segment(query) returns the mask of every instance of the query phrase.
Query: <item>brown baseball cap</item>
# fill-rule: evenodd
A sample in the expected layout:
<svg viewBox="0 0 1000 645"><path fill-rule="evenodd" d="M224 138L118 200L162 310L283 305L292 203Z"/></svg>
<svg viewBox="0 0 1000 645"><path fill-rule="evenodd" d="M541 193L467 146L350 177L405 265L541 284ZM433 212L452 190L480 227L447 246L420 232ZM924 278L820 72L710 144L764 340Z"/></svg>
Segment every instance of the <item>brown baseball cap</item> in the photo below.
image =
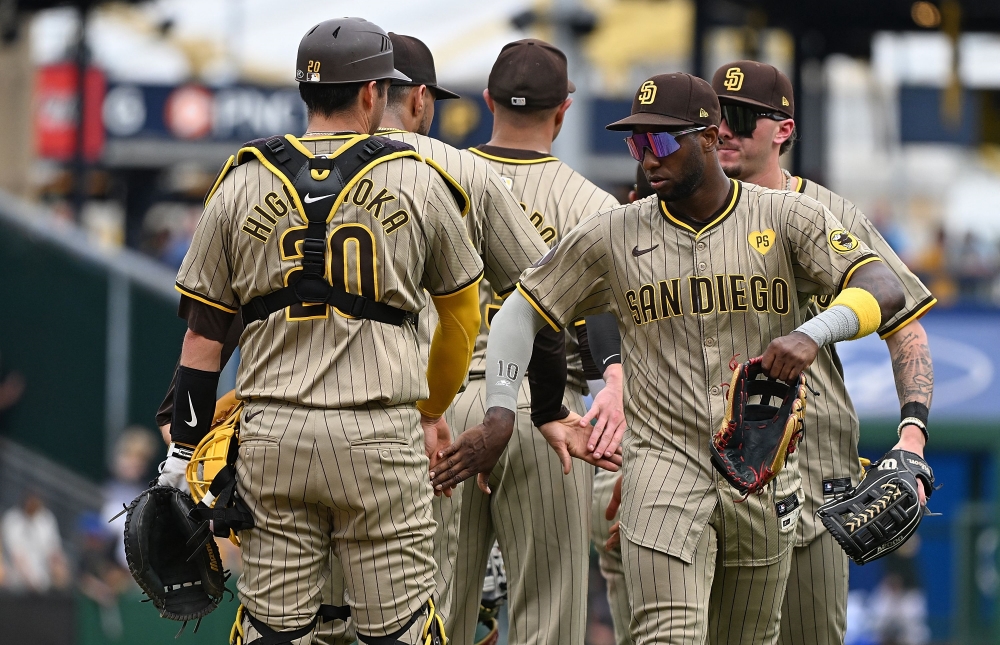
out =
<svg viewBox="0 0 1000 645"><path fill-rule="evenodd" d="M794 118L794 98L792 85L787 76L772 65L749 60L741 60L724 65L717 70L713 76L712 87L718 95L721 102L747 104L772 110L784 114L790 118Z"/></svg>
<svg viewBox="0 0 1000 645"><path fill-rule="evenodd" d="M633 102L630 116L605 126L609 130L630 131L640 126L657 127L672 129L696 126L720 125L721 113L718 97L710 85L703 79L684 73L672 73L653 76L640 85Z"/></svg>
<svg viewBox="0 0 1000 645"><path fill-rule="evenodd" d="M567 79L567 58L562 51L547 42L536 39L524 39L506 44L492 67L488 81L488 92L495 103L511 108L544 109L558 106L567 98L568 94L575 91L575 85Z"/></svg>
<svg viewBox="0 0 1000 645"><path fill-rule="evenodd" d="M393 46L394 65L395 69L408 76L410 80L392 79L392 85L425 85L432 90L435 100L461 98L458 94L443 88L437 85L435 66L433 56L427 45L415 37L388 32Z"/></svg>

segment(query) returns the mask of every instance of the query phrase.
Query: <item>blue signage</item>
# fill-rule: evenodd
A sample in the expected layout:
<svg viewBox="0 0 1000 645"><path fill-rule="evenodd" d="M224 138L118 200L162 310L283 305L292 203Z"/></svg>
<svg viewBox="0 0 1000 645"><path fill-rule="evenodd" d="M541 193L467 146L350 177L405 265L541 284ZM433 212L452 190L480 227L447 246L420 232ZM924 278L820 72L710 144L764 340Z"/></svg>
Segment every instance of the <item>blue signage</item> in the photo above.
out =
<svg viewBox="0 0 1000 645"><path fill-rule="evenodd" d="M994 420L1000 416L1000 397L995 396L1000 378L1000 357L995 350L1000 344L1000 311L990 311L933 309L920 320L927 332L934 365L935 383L932 406L932 419ZM860 417L876 418L899 417L899 407L887 345L874 334L856 341L838 343L837 350L843 362L847 387Z"/></svg>

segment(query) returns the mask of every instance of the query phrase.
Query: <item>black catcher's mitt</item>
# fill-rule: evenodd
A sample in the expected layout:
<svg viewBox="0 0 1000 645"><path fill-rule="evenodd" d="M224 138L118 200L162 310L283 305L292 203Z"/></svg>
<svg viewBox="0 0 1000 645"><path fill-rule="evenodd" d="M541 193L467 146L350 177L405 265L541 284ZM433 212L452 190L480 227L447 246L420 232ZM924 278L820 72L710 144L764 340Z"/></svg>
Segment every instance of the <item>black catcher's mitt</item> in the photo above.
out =
<svg viewBox="0 0 1000 645"><path fill-rule="evenodd" d="M784 466L786 456L794 451L802 435L805 404L805 376L801 375L796 383L789 383L765 377L759 356L735 368L729 391L725 419L711 442L712 463L729 482L743 494L760 493ZM777 400L777 405L772 404L772 399Z"/></svg>
<svg viewBox="0 0 1000 645"><path fill-rule="evenodd" d="M130 573L164 618L180 621L198 620L214 610L222 599L228 574L223 570L219 550L213 539L199 523L188 518L194 504L189 495L175 488L163 486L153 486L139 495L126 509L124 541L126 557Z"/></svg>
<svg viewBox="0 0 1000 645"><path fill-rule="evenodd" d="M861 565L884 556L902 545L916 530L923 516L931 513L919 501L918 479L924 482L925 495L929 498L934 489L933 471L922 457L912 452L896 449L888 452L866 470L860 484L854 491L821 506L817 512L822 522L852 560Z"/></svg>

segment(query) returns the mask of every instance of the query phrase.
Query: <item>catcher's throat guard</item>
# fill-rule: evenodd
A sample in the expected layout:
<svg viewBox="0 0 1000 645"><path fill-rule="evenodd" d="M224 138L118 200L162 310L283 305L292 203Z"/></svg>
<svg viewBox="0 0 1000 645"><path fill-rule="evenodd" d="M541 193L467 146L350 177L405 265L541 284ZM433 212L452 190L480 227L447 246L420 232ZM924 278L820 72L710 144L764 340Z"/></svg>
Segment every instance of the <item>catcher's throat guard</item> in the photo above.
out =
<svg viewBox="0 0 1000 645"><path fill-rule="evenodd" d="M238 455L240 418L245 404L237 399L231 391L219 400L211 429L195 448L187 467L186 478L195 506L191 514L196 521L212 522L212 532L219 537L227 537L239 547L238 531L253 527L252 515L235 492L236 479L235 465Z"/></svg>
<svg viewBox="0 0 1000 645"><path fill-rule="evenodd" d="M736 367L730 384L725 417L710 446L712 463L731 485L745 495L762 492L784 467L787 455L793 453L802 437L806 394L804 373L793 384L764 377L760 356Z"/></svg>
<svg viewBox="0 0 1000 645"><path fill-rule="evenodd" d="M890 451L867 468L858 487L852 491L819 507L817 514L826 528L855 563L862 565L884 556L900 547L916 530L923 516L933 514L920 503L918 481L924 482L925 495L929 498L934 489L933 471L923 458L912 452L896 449Z"/></svg>

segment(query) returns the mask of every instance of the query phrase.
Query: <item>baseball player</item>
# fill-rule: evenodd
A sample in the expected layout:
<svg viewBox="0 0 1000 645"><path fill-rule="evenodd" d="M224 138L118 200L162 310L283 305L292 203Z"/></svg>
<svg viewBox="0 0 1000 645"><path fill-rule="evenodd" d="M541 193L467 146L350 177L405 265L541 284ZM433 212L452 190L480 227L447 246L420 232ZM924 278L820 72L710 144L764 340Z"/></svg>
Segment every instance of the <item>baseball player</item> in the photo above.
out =
<svg viewBox="0 0 1000 645"><path fill-rule="evenodd" d="M841 222L849 233L875 251L902 284L907 299L902 309L877 329L889 348L901 411L898 448L923 455L933 384L933 369L926 333L917 319L937 302L916 276L911 273L857 206L813 181L793 176L779 166L779 157L792 146L795 131L793 89L787 77L771 65L745 60L722 65L714 74L712 84L721 102L719 160L727 176L769 188L800 192L824 204ZM807 382L822 395L809 401L806 411L806 439L801 445L800 461L805 495L802 518L798 525L789 581L782 611L780 644L788 645L831 645L844 643L848 586L848 558L815 515L819 505L851 489L859 479L858 444L859 422L844 383L842 369L833 344L822 349L807 372ZM821 296L806 309L807 317L815 316L829 304L829 299Z"/></svg>
<svg viewBox="0 0 1000 645"><path fill-rule="evenodd" d="M598 468L595 474L591 526L591 541L598 554L600 570L606 584L608 601L617 645L632 645L632 640L629 632L630 612L620 548L616 543L608 543L612 527L616 525L617 512L608 513L607 509L611 503L620 474ZM598 417L598 424L603 420L612 426L612 437L622 435L625 425L621 403L623 374L621 366L620 337L618 337L617 322L610 314L588 317L587 324L589 347L597 368L602 370L606 385L592 405L587 417ZM640 163L636 171L636 181L629 193L629 203L654 195ZM601 343L600 338L611 334L614 350L600 351L607 342ZM597 331L598 346L594 345L594 331L595 323L599 328L603 324L612 326L607 332ZM594 449L603 452L604 446Z"/></svg>
<svg viewBox="0 0 1000 645"><path fill-rule="evenodd" d="M238 584L242 606L236 627L238 642L307 645L318 620L346 615L342 608L323 607L321 596L332 552L343 566L351 615L361 642L386 645L444 638L433 610L434 582L432 491L426 476L437 440L446 430L442 416L464 380L479 325L478 286L483 267L461 218L468 201L452 179L403 144L372 136L382 119L390 79L410 80L393 67L393 43L382 29L357 17L320 22L301 39L295 73L310 119L305 137L274 137L249 143L227 163L206 202L206 209L177 278L182 314L188 322L174 393L170 454L161 471L161 483L183 483L184 458L207 430L214 411L222 345L238 308L244 324L236 395L244 401L236 489L252 512L255 527L241 532L242 575ZM425 291L431 295L440 318L426 364L421 355L415 317L426 303Z"/></svg>
<svg viewBox="0 0 1000 645"><path fill-rule="evenodd" d="M473 641L487 560L495 539L500 544L508 580L509 643L518 644L577 645L584 641L589 553L589 529L593 468L577 467L566 477L561 461L546 445L546 439L532 427L540 422L526 407L518 410L515 436L490 477L491 496L472 486L464 486L452 609L445 626L456 644L466 645ZM490 142L470 151L488 162L513 192L527 216L549 246L554 245L585 216L616 204L615 199L550 154L551 146L560 129L575 86L568 80L565 55L551 44L529 38L505 45L491 71L484 97L495 118ZM463 429L478 424L486 410L484 389L498 367L484 361L488 327L502 304L503 286L486 279L480 285L480 301L484 323L470 373L470 383L456 400L454 426ZM569 424L583 413L582 394L587 387L575 332L566 334L568 371L565 400Z"/></svg>
<svg viewBox="0 0 1000 645"><path fill-rule="evenodd" d="M899 280L821 204L800 194L766 189L727 178L717 160L720 105L709 83L684 73L652 76L639 87L630 116L607 127L631 132L626 142L658 195L588 217L528 272L495 318L486 357L487 368L517 369L527 361L533 330L547 324L559 328L585 315L613 311L623 332L622 357L627 424L621 515L622 554L632 613L631 632L636 643L775 643L801 500L798 466L790 459L768 493L737 501L741 497L709 463L709 441L724 417L731 361L760 356L767 376L784 380L797 378L825 344L870 333L899 312L905 299ZM478 472L481 486L514 422L518 379L488 378L484 421L441 452L433 477L434 485L445 487ZM806 322L799 303L816 294L835 296L828 310ZM731 620L730 615L744 615L742 624Z"/></svg>
<svg viewBox="0 0 1000 645"><path fill-rule="evenodd" d="M413 37L390 32L396 69L411 80L394 79L389 89L386 109L378 134L410 145L429 162L443 168L469 197L470 209L464 220L469 236L483 261L485 276L494 291L505 295L512 291L521 272L549 249L508 188L485 160L427 136L433 117L435 100L459 98L457 94L438 86L432 53L423 42ZM551 334L545 339L541 334L534 351L542 357L530 371L533 415L539 424L566 417L561 411L565 378L564 342L561 334ZM460 497L440 495L433 500L434 519L438 526L435 536L435 559L438 565L436 611L444 617L450 616L450 590L458 544ZM318 628L316 642L349 644L354 638L344 623L333 621ZM344 581L342 575L330 576L330 601L338 605L343 602ZM483 319L473 360L481 360L485 349L488 320ZM426 322L435 317L430 307L421 321L421 331L432 329ZM449 436L440 438L445 445L452 440ZM454 431L456 423L449 417L449 425Z"/></svg>

